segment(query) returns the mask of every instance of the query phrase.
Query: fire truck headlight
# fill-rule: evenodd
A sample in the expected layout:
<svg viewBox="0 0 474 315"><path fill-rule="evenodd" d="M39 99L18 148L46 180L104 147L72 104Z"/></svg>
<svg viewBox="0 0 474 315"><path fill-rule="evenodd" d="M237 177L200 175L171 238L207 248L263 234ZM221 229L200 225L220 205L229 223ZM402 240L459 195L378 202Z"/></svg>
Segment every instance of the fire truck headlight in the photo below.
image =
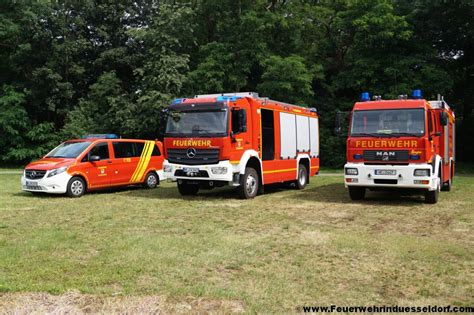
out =
<svg viewBox="0 0 474 315"><path fill-rule="evenodd" d="M227 172L227 167L212 167L211 170L212 173L215 174L226 174Z"/></svg>
<svg viewBox="0 0 474 315"><path fill-rule="evenodd" d="M357 168L345 168L345 174L348 175L358 175L358 171Z"/></svg>
<svg viewBox="0 0 474 315"><path fill-rule="evenodd" d="M67 167L63 167L55 169L51 170L48 174L47 177L51 177L62 173L66 171L67 169Z"/></svg>
<svg viewBox="0 0 474 315"><path fill-rule="evenodd" d="M164 165L163 171L167 173L172 172L172 166L170 165Z"/></svg>
<svg viewBox="0 0 474 315"><path fill-rule="evenodd" d="M430 176L430 170L428 169L415 169L414 172L414 176L421 176L426 177Z"/></svg>

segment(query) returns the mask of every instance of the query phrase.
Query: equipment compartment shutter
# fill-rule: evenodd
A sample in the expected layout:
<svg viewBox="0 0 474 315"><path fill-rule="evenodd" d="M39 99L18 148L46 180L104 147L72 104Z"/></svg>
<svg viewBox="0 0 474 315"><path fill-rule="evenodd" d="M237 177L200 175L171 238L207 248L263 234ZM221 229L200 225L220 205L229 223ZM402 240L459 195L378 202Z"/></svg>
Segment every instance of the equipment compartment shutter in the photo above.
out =
<svg viewBox="0 0 474 315"><path fill-rule="evenodd" d="M281 159L296 158L296 119L294 114L291 114L280 112L280 129L281 151L280 155Z"/></svg>
<svg viewBox="0 0 474 315"><path fill-rule="evenodd" d="M296 118L297 124L297 152L309 152L310 148L310 139L309 122L309 118L304 116L298 116L297 114Z"/></svg>
<svg viewBox="0 0 474 315"><path fill-rule="evenodd" d="M319 154L319 136L318 119L316 118L311 118L309 119L310 131L310 156L313 157L317 157Z"/></svg>

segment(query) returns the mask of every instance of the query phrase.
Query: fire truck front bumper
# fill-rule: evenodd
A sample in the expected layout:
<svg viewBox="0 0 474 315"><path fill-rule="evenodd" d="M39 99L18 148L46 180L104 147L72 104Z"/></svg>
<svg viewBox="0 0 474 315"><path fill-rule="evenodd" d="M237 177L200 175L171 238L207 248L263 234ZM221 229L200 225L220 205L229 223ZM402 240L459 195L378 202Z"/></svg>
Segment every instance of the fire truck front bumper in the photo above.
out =
<svg viewBox="0 0 474 315"><path fill-rule="evenodd" d="M426 189L432 191L437 189L439 180L438 176L434 173L431 164L394 165L365 165L362 163L347 163L344 167L344 175L345 187L352 186L357 186L371 188L377 187L384 188L397 188Z"/></svg>
<svg viewBox="0 0 474 315"><path fill-rule="evenodd" d="M67 172L65 172L49 177L48 178L49 171L47 171L43 178L34 180L26 178L24 174L21 178L21 186L23 191L36 192L40 192L58 194L62 194L66 193L67 189L67 185L71 177Z"/></svg>
<svg viewBox="0 0 474 315"><path fill-rule="evenodd" d="M228 184L233 184L235 177L238 177L238 172L236 175L233 165L227 160L221 161L217 164L205 165L185 165L169 163L166 159L163 165L163 170L165 178L172 181L182 180L205 181L211 181L228 182Z"/></svg>

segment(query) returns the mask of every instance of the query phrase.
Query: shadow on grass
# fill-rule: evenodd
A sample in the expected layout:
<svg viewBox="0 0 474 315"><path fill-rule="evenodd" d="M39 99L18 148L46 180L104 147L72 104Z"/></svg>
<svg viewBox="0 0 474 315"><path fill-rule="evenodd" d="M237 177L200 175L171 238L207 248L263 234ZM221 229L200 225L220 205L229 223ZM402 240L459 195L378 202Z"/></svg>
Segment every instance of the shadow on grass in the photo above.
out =
<svg viewBox="0 0 474 315"><path fill-rule="evenodd" d="M414 204L424 203L422 195L408 191L393 190L375 191L371 191L367 190L364 200L354 201L350 199L348 190L344 186L342 183L333 183L326 185L318 186L303 190L290 197L296 200L304 200L317 202L319 201L348 204L362 204L370 205L374 204L410 206Z"/></svg>

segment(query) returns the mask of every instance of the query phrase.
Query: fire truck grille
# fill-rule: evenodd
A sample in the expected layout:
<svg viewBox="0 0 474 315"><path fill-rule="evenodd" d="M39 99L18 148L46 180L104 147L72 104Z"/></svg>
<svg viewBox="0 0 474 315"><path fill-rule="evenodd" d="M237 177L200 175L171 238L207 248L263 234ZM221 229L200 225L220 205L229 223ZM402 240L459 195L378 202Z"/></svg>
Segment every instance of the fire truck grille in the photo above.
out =
<svg viewBox="0 0 474 315"><path fill-rule="evenodd" d="M380 161L385 162L392 161L399 162L408 161L409 157L409 151L407 150L365 150L363 154L363 157L365 161Z"/></svg>
<svg viewBox="0 0 474 315"><path fill-rule="evenodd" d="M167 149L168 157L168 161L171 163L190 165L218 164L219 159L219 149L195 149L191 152L188 151L191 149Z"/></svg>
<svg viewBox="0 0 474 315"><path fill-rule="evenodd" d="M26 178L31 179L39 179L43 178L46 172L45 170L25 170L25 174Z"/></svg>

